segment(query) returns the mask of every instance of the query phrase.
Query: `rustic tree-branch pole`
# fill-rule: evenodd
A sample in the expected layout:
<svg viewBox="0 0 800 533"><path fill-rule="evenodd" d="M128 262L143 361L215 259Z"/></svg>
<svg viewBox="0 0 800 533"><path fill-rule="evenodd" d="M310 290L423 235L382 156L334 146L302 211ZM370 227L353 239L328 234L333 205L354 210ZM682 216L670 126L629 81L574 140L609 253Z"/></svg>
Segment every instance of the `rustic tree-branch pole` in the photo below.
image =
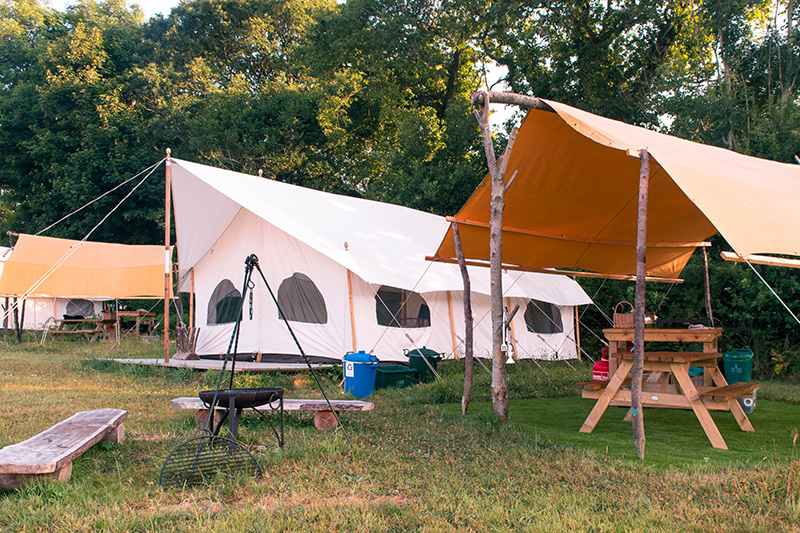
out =
<svg viewBox="0 0 800 533"><path fill-rule="evenodd" d="M650 156L648 150L644 149L640 151L639 197L638 206L636 260L636 278L634 316L634 358L632 374L631 395L632 432L635 446L640 459L644 458L646 440L644 430L642 400L642 380L643 376L645 311L646 299L645 295L647 224L648 214L648 200L650 165Z"/></svg>
<svg viewBox="0 0 800 533"><path fill-rule="evenodd" d="M503 420L508 419L508 392L505 357L502 350L504 321L503 320L502 257L502 236L505 183L505 176L510 156L518 129L512 130L505 152L498 165L494 152L493 142L489 125L489 105L492 100L487 92L473 94L472 100L478 108L475 113L479 123L484 145L491 183L490 222L490 276L492 335L492 378L491 389L494 412ZM517 96L530 101L530 97ZM505 93L492 93L500 95Z"/></svg>
<svg viewBox="0 0 800 533"><path fill-rule="evenodd" d="M473 317L471 305L471 284L465 258L463 251L458 224L454 222L452 226L455 250L463 282L463 300L465 331L465 366L464 385L462 397L462 414L466 415L471 396L474 372L473 333Z"/></svg>
<svg viewBox="0 0 800 533"><path fill-rule="evenodd" d="M713 327L713 315L711 303L710 282L708 260L708 255L705 247L702 247L702 251L704 264L704 272L705 294L705 303L709 327Z"/></svg>

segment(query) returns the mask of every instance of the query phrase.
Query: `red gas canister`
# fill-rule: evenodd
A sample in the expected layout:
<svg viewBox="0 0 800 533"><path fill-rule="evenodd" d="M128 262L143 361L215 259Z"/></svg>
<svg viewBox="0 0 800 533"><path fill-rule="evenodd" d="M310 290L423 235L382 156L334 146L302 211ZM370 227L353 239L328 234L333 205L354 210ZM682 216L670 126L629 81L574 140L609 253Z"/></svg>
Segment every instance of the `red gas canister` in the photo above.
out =
<svg viewBox="0 0 800 533"><path fill-rule="evenodd" d="M606 359L602 359L593 364L592 381L609 381L609 361Z"/></svg>
<svg viewBox="0 0 800 533"><path fill-rule="evenodd" d="M609 372L608 349L603 347L602 352L602 356L601 360L597 361L593 366L592 381L609 381Z"/></svg>

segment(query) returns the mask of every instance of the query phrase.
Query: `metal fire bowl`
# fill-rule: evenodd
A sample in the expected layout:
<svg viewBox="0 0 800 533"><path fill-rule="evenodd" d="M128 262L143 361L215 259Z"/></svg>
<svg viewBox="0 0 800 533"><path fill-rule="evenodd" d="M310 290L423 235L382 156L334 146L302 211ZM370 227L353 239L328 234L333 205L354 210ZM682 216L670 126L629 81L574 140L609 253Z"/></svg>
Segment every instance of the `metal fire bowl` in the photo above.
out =
<svg viewBox="0 0 800 533"><path fill-rule="evenodd" d="M245 389L228 389L220 390L217 396L217 404L221 407L229 407L231 398L235 399L235 405L236 409L244 409L262 406L281 399L285 390L281 388L249 388ZM216 390L199 391L199 397L209 408L214 398Z"/></svg>

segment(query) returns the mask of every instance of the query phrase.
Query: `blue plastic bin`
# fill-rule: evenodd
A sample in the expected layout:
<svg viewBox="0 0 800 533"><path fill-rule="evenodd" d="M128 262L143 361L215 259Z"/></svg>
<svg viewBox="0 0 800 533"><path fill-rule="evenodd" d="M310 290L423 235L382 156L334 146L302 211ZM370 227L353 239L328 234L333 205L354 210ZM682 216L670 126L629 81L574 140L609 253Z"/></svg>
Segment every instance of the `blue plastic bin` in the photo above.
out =
<svg viewBox="0 0 800 533"><path fill-rule="evenodd" d="M349 393L358 398L366 398L374 393L375 381L379 359L374 355L361 351L345 355L343 359L344 375L344 390Z"/></svg>

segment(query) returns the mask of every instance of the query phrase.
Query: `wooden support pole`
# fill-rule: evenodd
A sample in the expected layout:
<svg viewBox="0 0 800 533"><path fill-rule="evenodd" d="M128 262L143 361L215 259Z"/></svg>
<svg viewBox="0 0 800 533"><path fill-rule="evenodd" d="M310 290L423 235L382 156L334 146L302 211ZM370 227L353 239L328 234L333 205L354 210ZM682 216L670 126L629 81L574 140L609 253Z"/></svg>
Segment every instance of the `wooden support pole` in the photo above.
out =
<svg viewBox="0 0 800 533"><path fill-rule="evenodd" d="M635 303L634 308L634 357L632 373L631 397L632 432L635 446L640 459L644 459L645 445L645 437L643 420L642 387L644 351L644 326L646 298L645 292L646 262L646 249L650 163L650 156L648 150L644 149L640 153L639 199L638 206Z"/></svg>
<svg viewBox="0 0 800 533"><path fill-rule="evenodd" d="M454 246L462 277L463 287L463 302L465 333L465 370L464 387L462 397L462 414L466 414L470 400L474 373L473 340L473 317L471 305L471 283L462 247L459 229L457 224L453 222L452 226L454 238Z"/></svg>
<svg viewBox="0 0 800 533"><path fill-rule="evenodd" d="M167 147L166 154L165 191L165 280L164 307L164 360L168 363L170 359L169 350L169 317L170 307L171 263L170 232L171 202L171 150Z"/></svg>
<svg viewBox="0 0 800 533"><path fill-rule="evenodd" d="M354 310L354 303L352 285L352 274L348 268L346 273L348 292L349 301L350 317L351 327L352 349L353 353L357 351L357 347L356 326Z"/></svg>
<svg viewBox="0 0 800 533"><path fill-rule="evenodd" d="M577 357L579 361L582 360L581 348L580 333L580 325L579 312L578 305L574 305L574 325L575 341Z"/></svg>
<svg viewBox="0 0 800 533"><path fill-rule="evenodd" d="M708 261L708 257L707 252L705 247L702 249L704 265L705 298L705 302L708 321L709 321L708 326L713 328L713 315L711 303L710 282Z"/></svg>
<svg viewBox="0 0 800 533"><path fill-rule="evenodd" d="M195 295L195 272L193 267L190 272L190 295L189 299L190 313L189 319L190 323L190 338L193 338L195 325L195 315L194 311Z"/></svg>
<svg viewBox="0 0 800 533"><path fill-rule="evenodd" d="M454 318L454 314L452 300L452 295L451 291L447 291L447 298L449 315L450 325L452 340L454 359L457 360L459 359L457 338Z"/></svg>

